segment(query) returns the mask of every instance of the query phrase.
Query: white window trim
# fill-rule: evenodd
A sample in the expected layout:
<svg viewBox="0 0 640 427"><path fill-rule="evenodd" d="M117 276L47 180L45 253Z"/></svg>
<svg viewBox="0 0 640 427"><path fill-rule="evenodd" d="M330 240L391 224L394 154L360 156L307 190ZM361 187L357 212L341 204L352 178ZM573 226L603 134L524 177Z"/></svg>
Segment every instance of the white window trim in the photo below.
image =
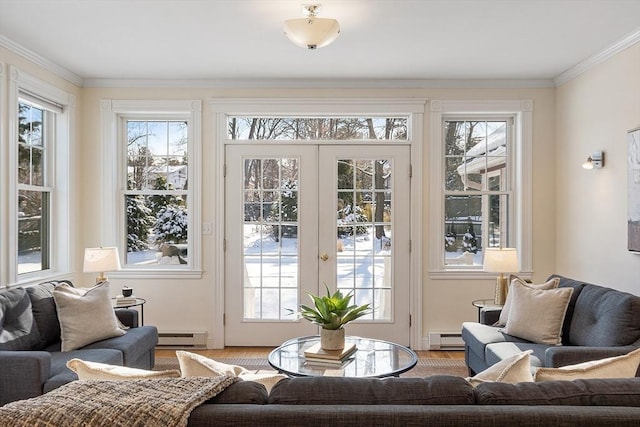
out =
<svg viewBox="0 0 640 427"><path fill-rule="evenodd" d="M7 145L8 153L8 164L3 164L9 172L8 186L2 199L8 201L7 216L2 216L2 224L6 227L8 239L2 239L2 252L7 254L6 277L1 277L5 283L26 285L43 281L70 277L74 264L75 252L69 242L74 241L74 228L70 225L76 223L72 185L75 181L73 167L74 163L75 96L14 67L9 67L8 116L8 128L9 141ZM17 195L18 181L17 177L18 151L14 143L18 138L18 104L21 91L34 95L62 107L62 112L56 114L55 142L51 154L53 158L48 160L48 173L53 182L48 185L53 187L51 198L50 269L18 275L17 264L18 256L17 252L18 236L14 222L17 217Z"/></svg>
<svg viewBox="0 0 640 427"><path fill-rule="evenodd" d="M486 279L495 275L483 272L479 269L461 269L454 266L445 266L443 239L445 234L443 189L443 156L444 150L442 141L443 129L442 122L443 116L456 114L465 115L511 115L515 117L513 141L514 143L512 157L514 164L512 182L516 189L512 217L515 221L512 241L518 252L521 274L532 275L532 168L533 102L530 98L519 100L485 101L444 100L431 100L430 104L429 173L430 190L429 205L429 237L429 276L433 279Z"/></svg>
<svg viewBox="0 0 640 427"><path fill-rule="evenodd" d="M422 237L423 233L422 214L423 180L424 110L427 99L423 98L248 98L244 99L224 98L209 99L209 105L213 118L213 133L215 140L215 177L216 181L214 199L221 200L224 196L224 160L225 144L242 143L228 139L226 115L246 116L283 115L299 116L303 114L354 115L381 114L405 114L409 117L408 126L409 132L407 140L394 142L411 145L411 231L410 312L412 325L410 335L411 348L420 351L423 347L422 330ZM224 204L217 203L213 220L215 225L213 229L215 269L214 308L213 348L224 348L224 256Z"/></svg>
<svg viewBox="0 0 640 427"><path fill-rule="evenodd" d="M198 100L173 101L167 100L123 100L101 99L100 104L102 120L102 133L103 177L104 192L101 222L103 231L99 245L120 247L122 257L126 256L125 226L123 190L126 183L121 170L127 155L120 143L119 130L119 122L122 117L133 115L144 115L145 118L177 117L186 118L189 122L188 142L189 172L189 187L188 191L189 221L188 237L189 247L189 264L181 268L173 266L159 265L140 267L123 265L123 269L117 272L110 272L110 276L120 278L189 278L198 279L202 277L201 246L201 155L202 148L201 139L201 124L202 102Z"/></svg>

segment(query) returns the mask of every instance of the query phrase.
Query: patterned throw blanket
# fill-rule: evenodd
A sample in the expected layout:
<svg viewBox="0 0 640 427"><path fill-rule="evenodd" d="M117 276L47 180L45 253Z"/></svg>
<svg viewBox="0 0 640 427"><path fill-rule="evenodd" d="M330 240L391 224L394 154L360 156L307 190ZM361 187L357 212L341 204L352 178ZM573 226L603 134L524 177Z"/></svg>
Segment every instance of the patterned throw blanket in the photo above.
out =
<svg viewBox="0 0 640 427"><path fill-rule="evenodd" d="M125 381L74 381L39 397L10 403L0 408L0 426L31 427L93 427L114 426L123 427L164 426L171 427L186 426L191 412L197 406L218 394L238 379L234 377L225 376L209 378L200 377L182 378L152 379Z"/></svg>

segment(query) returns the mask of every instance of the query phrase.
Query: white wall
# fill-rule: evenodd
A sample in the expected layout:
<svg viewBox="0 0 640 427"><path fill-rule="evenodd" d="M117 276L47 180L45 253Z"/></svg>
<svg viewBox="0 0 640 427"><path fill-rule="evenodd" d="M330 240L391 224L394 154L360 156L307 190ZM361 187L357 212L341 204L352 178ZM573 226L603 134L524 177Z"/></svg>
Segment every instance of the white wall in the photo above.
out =
<svg viewBox="0 0 640 427"><path fill-rule="evenodd" d="M626 132L640 126L640 42L628 48L557 89L556 120L556 157L557 191L556 235L557 273L608 286L640 295L640 255L627 252L627 147ZM605 151L605 168L584 171L581 166L592 151Z"/></svg>

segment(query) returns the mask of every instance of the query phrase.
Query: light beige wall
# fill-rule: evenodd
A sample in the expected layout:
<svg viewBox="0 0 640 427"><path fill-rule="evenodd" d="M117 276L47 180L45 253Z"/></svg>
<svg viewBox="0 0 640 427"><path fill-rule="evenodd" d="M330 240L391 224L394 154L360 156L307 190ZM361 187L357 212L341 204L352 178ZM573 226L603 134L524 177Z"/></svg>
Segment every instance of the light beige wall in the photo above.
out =
<svg viewBox="0 0 640 427"><path fill-rule="evenodd" d="M203 99L203 165L214 164L213 118L206 101L214 97L423 97L433 99L493 100L531 98L534 102L534 164L546 163L547 168L534 168L534 213L534 278L541 280L554 271L554 199L554 158L547 155L554 150L554 89L430 89L374 90L226 89L196 88L179 89L157 88L85 88L83 92L83 109L85 116L82 139L88 142L83 148L83 175L81 192L84 203L83 216L90 218L100 218L101 210L99 146L100 136L100 120L99 101L104 98L119 99ZM146 320L164 330L212 330L213 272L214 263L211 257L213 246L212 236L204 235L202 239L203 247L203 278L199 280L184 280L177 284L175 280L126 280L126 285L135 286L137 295L144 295L149 301L145 308ZM454 280L430 280L428 273L429 240L428 227L425 226L423 254L424 293L423 310L423 327L425 336L429 331L459 331L462 322L476 319L477 313L470 303L474 299L493 297L493 280L458 281ZM211 186L214 181L214 169L206 166L203 170L203 221L211 220L217 201L213 199ZM82 232L85 247L100 244L99 228L93 223L87 223ZM430 221L427 202L429 193L428 172L425 168L423 223ZM424 166L428 165L429 155L428 131L425 134ZM125 282L113 279L116 290ZM425 129L428 129L428 113L426 116ZM441 241L441 236L434 236L436 240Z"/></svg>
<svg viewBox="0 0 640 427"><path fill-rule="evenodd" d="M556 244L558 273L590 282L605 285L640 295L640 255L627 252L627 146L626 137L627 131L640 126L640 42L621 52L557 89L556 139L557 175L557 227ZM585 170L580 167L591 152L602 149L605 153L605 168L597 170Z"/></svg>

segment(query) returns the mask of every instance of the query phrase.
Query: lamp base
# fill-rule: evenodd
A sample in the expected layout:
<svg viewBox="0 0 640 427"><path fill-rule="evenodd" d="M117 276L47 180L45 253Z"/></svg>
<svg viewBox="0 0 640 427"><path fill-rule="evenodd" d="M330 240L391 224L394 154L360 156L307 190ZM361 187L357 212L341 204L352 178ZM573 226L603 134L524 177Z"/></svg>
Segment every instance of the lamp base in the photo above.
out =
<svg viewBox="0 0 640 427"><path fill-rule="evenodd" d="M501 275L501 276L497 277L496 282L495 294L494 299L494 303L497 305L503 305L505 304L508 291L508 278Z"/></svg>

